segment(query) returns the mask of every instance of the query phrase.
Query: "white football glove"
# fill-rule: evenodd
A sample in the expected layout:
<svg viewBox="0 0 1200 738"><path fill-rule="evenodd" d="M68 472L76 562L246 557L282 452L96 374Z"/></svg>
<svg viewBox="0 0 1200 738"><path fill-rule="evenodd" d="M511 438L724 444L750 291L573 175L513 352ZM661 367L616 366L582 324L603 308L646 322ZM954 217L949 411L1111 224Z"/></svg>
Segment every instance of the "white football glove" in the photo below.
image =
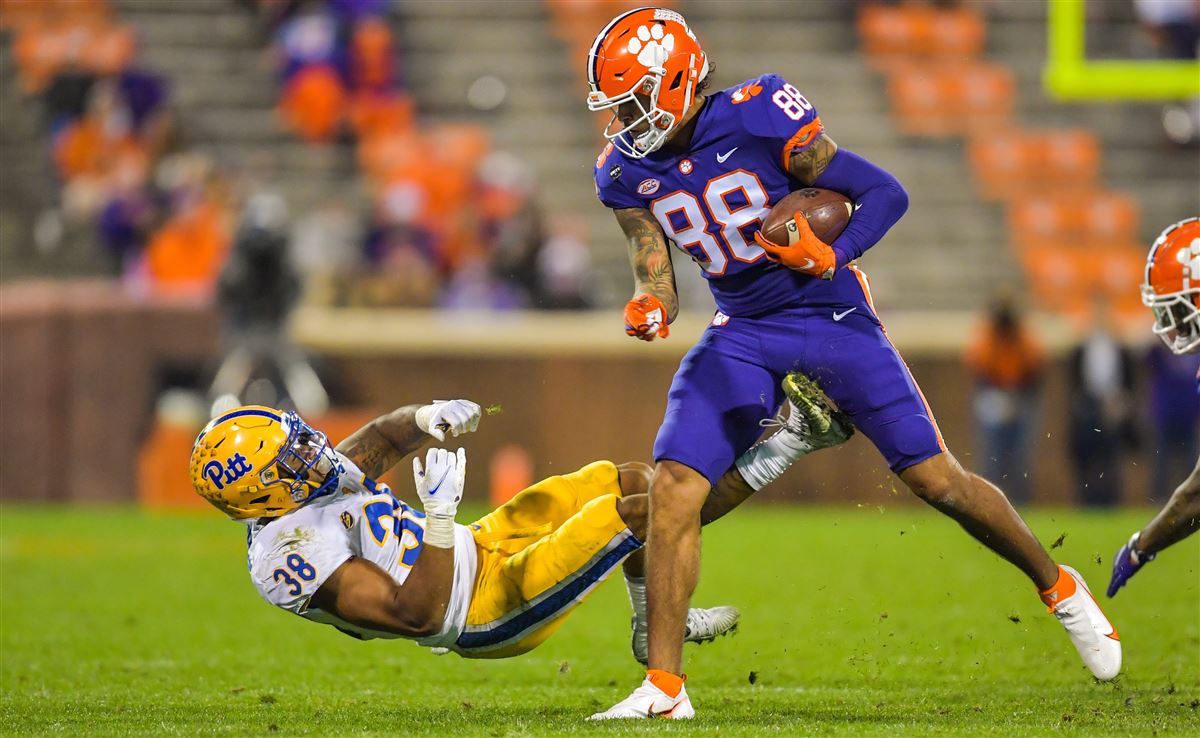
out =
<svg viewBox="0 0 1200 738"><path fill-rule="evenodd" d="M476 431L481 415L480 406L472 401L461 399L453 400L437 400L418 409L415 419L418 428L440 441L445 441L446 431L450 431L452 435L456 437L463 433Z"/></svg>
<svg viewBox="0 0 1200 738"><path fill-rule="evenodd" d="M459 448L456 454L441 448L430 448L427 453L424 470L418 457L413 459L414 481L418 496L428 516L445 517L453 519L462 496L465 479L465 449Z"/></svg>

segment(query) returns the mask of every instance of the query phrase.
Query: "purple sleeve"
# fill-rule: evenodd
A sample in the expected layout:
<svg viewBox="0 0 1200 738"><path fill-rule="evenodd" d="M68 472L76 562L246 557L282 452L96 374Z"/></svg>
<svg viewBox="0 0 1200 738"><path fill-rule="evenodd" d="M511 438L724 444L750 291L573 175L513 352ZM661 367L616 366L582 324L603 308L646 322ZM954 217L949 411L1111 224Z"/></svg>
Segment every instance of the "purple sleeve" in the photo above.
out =
<svg viewBox="0 0 1200 738"><path fill-rule="evenodd" d="M886 171L863 158L845 149L839 149L813 186L844 193L854 204L854 211L844 232L830 245L836 253L839 268L860 256L879 241L884 235L905 213L909 202L907 193L896 178Z"/></svg>

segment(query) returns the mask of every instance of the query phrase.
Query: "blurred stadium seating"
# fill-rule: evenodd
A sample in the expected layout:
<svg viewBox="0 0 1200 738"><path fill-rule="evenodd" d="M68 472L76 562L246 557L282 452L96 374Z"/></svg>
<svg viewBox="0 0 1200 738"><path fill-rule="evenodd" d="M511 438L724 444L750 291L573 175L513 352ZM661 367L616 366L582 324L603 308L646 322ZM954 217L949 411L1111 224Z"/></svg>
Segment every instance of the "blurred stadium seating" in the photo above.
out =
<svg viewBox="0 0 1200 738"><path fill-rule="evenodd" d="M202 365L220 351L210 295L249 195L265 191L281 195L290 213L293 256L309 287L295 334L324 363L338 404L360 406L399 401L418 391L443 391L428 357L509 354L497 378L473 382L469 372L450 375L464 387L543 381L558 383L557 403L591 380L589 346L624 340L616 311L630 290L626 252L610 214L595 202L590 174L603 122L586 112L583 51L604 21L633 2L622 0L447 0L443 2L220 0L0 0L0 280L44 280L4 289L4 331L21 330L29 312L10 313L21 299L47 306L44 325L80 325L81 304L107 304L95 314L177 311L196 343L181 350L170 328L157 327L134 355L147 357L123 381L143 381L123 454L145 434L158 386L154 362ZM1161 134L1157 102L1060 103L1042 92L1046 11L1038 2L919 3L677 0L715 63L718 89L772 69L789 78L816 104L833 139L894 172L912 195L910 212L863 262L886 318L927 329L894 330L915 362L943 380L930 394L946 425L968 427L954 404L969 389L957 361L975 310L1001 284L1027 293L1041 311L1035 320L1052 355L1070 345L1101 291L1131 318L1132 335L1146 339L1136 287L1145 246L1162 226L1198 211L1196 150L1174 148ZM592 411L606 434L620 435L623 421L634 429L613 451L646 454L670 368L687 344L686 330L657 354L643 417L628 421L615 407ZM1128 2L1095 3L1088 51L1111 56L1133 53L1140 31ZM575 463L578 452L547 436L548 415L531 408L514 431L517 441ZM69 340L25 337L31 355L4 364L7 379L45 371ZM712 302L698 274L679 260L680 291L697 329ZM128 290L88 287L67 308L44 295L72 289L52 281L74 275L124 281ZM506 323L493 313L528 308L604 308L603 314L547 318L516 312ZM639 345L604 352L613 372L644 360ZM460 325L485 320L487 331L462 340L451 317L429 307L464 310ZM810 473L833 484L875 484L819 466ZM116 347L139 343L136 321L107 335ZM38 437L49 438L74 421L60 407ZM198 295L145 295L171 285L202 286ZM26 412L61 402L47 383ZM387 368L423 375L396 389ZM606 380L593 394L620 397L624 388ZM552 402L514 389L513 402ZM103 351L100 341L72 351ZM122 494L127 478L102 496Z"/></svg>

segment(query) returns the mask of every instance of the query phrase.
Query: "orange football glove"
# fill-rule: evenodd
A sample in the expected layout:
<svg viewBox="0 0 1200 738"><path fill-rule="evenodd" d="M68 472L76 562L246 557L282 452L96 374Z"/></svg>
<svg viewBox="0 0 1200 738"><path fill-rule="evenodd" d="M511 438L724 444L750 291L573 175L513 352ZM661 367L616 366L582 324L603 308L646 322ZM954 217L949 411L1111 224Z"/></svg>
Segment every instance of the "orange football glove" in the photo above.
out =
<svg viewBox="0 0 1200 738"><path fill-rule="evenodd" d="M797 271L825 280L832 280L837 266L836 254L830 246L819 239L813 232L803 212L796 212L793 219L795 226L797 241L794 245L779 245L768 240L759 232L755 232L755 240L771 260Z"/></svg>
<svg viewBox="0 0 1200 738"><path fill-rule="evenodd" d="M625 331L627 335L636 337L641 340L650 341L657 337L666 338L669 334L669 329L667 323L667 310L660 300L655 296L647 293L643 293L636 296L627 303L624 311Z"/></svg>

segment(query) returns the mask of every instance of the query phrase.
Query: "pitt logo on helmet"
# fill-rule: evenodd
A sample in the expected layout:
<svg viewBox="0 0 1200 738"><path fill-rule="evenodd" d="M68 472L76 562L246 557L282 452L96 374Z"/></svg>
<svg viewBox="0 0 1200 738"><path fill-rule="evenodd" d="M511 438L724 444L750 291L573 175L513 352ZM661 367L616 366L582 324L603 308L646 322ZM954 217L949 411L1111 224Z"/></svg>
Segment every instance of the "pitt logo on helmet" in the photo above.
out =
<svg viewBox="0 0 1200 738"><path fill-rule="evenodd" d="M233 519L280 516L315 498L336 490L344 467L324 435L307 424L295 412L283 412L260 406L242 406L213 419L197 437L190 459L190 474L195 492Z"/></svg>
<svg viewBox="0 0 1200 738"><path fill-rule="evenodd" d="M224 467L220 461L214 460L205 464L203 473L219 490L223 490L227 484L233 483L252 470L245 457L241 453L236 453L226 461Z"/></svg>

